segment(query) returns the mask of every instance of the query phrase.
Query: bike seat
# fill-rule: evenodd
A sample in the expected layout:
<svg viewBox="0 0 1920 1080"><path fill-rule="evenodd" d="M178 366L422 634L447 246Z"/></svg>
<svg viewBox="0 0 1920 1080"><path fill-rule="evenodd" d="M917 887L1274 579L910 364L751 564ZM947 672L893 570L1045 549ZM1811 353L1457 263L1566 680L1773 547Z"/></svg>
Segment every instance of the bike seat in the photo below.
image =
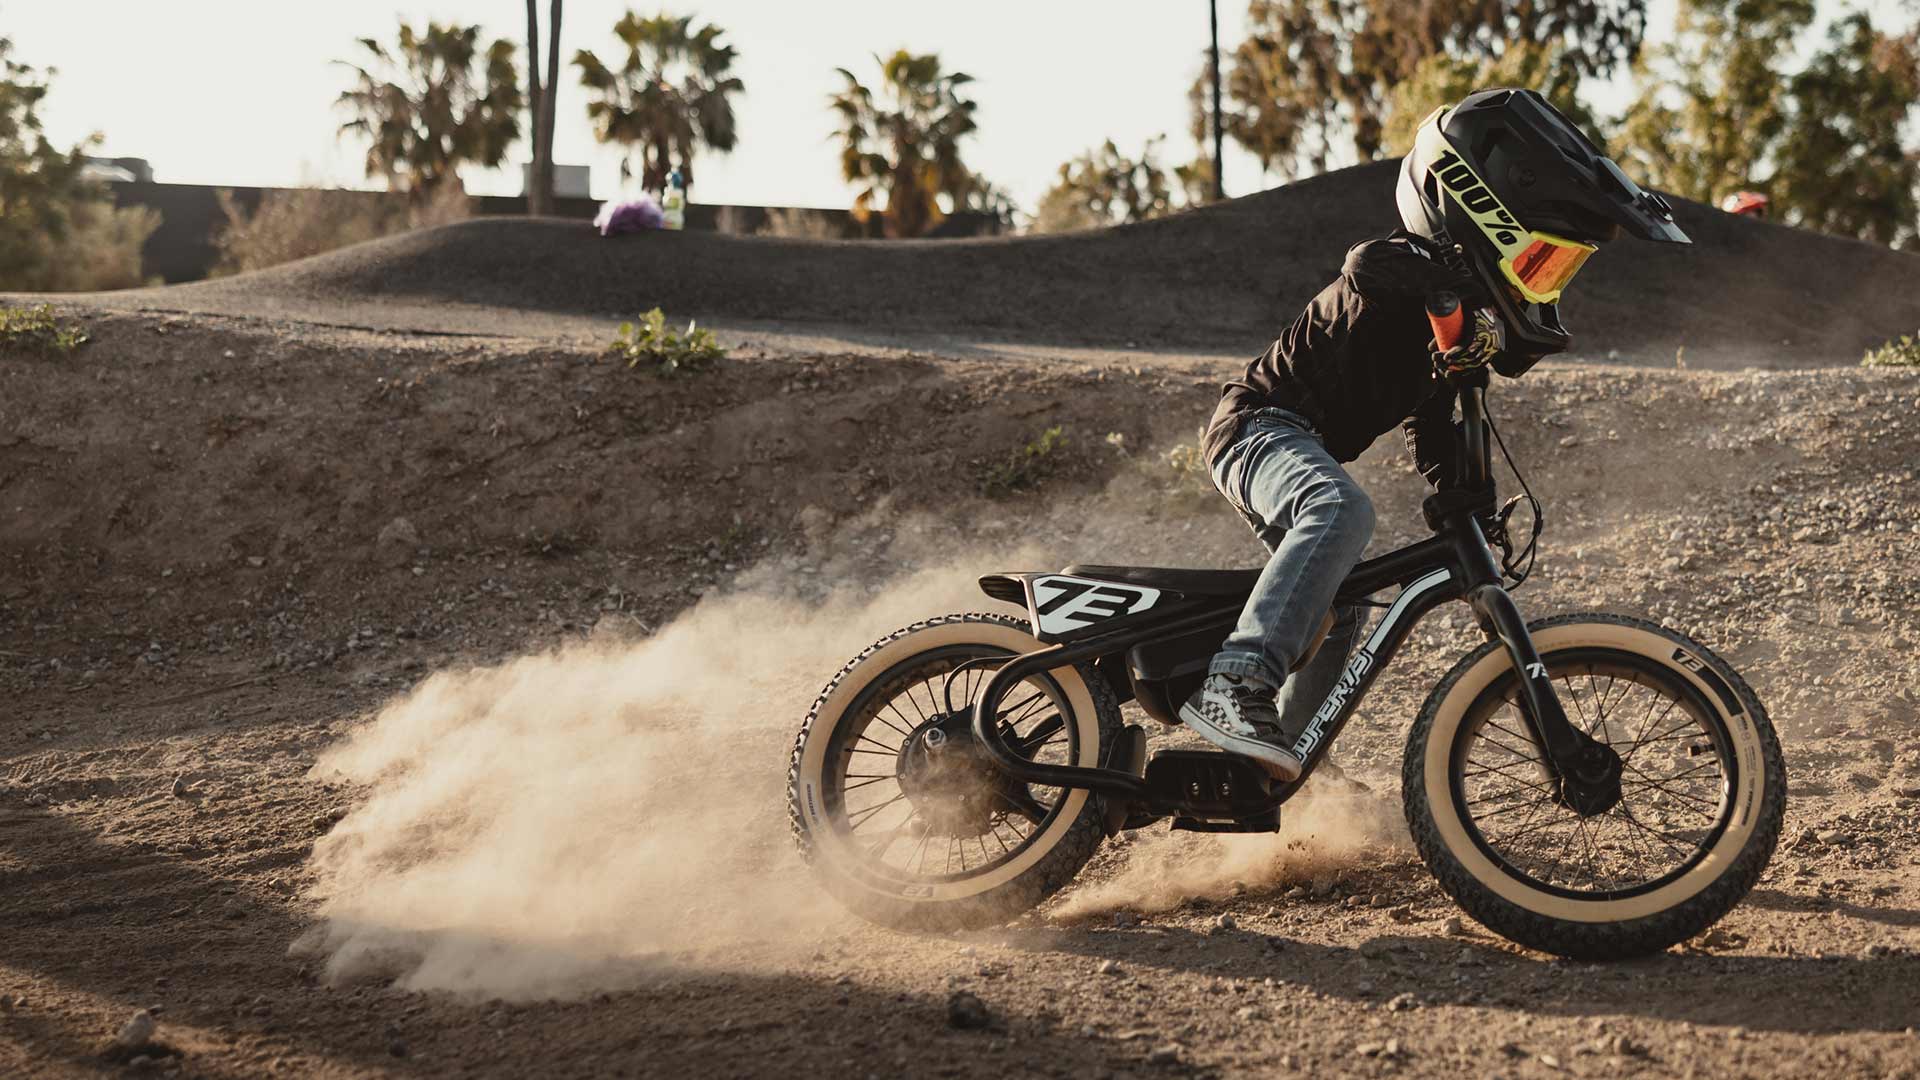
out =
<svg viewBox="0 0 1920 1080"><path fill-rule="evenodd" d="M1063 574L1156 588L1193 596L1225 596L1246 595L1251 591L1261 570L1182 569L1147 567L1130 567L1088 564L1075 564L1065 568Z"/></svg>

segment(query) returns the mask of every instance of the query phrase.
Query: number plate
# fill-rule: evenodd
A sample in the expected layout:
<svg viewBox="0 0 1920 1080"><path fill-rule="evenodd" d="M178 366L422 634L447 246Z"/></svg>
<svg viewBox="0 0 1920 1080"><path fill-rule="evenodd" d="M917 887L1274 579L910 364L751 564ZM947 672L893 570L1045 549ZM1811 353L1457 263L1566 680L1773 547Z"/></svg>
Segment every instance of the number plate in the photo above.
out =
<svg viewBox="0 0 1920 1080"><path fill-rule="evenodd" d="M1031 609L1038 634L1042 638L1063 636L1100 622L1151 609L1162 595L1159 589L1063 575L1042 575L1030 580Z"/></svg>

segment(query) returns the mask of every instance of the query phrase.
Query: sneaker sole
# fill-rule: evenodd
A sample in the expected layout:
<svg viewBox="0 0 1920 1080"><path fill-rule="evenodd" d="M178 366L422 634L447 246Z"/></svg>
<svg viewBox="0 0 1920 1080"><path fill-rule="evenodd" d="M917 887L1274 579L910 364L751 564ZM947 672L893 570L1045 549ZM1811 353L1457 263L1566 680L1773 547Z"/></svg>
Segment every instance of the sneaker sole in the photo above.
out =
<svg viewBox="0 0 1920 1080"><path fill-rule="evenodd" d="M1258 740L1242 738L1219 729L1202 719L1188 705L1183 705L1179 713L1180 719L1203 738L1224 750L1251 759L1260 765L1275 779L1285 782L1297 781L1302 771L1302 762L1288 751Z"/></svg>

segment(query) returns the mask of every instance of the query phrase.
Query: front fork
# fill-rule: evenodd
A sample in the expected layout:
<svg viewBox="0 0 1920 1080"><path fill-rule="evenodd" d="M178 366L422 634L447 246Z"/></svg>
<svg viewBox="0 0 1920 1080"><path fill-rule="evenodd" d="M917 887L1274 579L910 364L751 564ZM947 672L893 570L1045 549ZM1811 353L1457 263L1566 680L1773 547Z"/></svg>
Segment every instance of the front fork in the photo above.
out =
<svg viewBox="0 0 1920 1080"><path fill-rule="evenodd" d="M1478 521L1471 511L1461 511L1452 523L1458 563L1463 573L1464 596L1489 639L1502 642L1516 670L1521 712L1533 739L1557 783L1559 801L1585 816L1602 813L1620 800L1621 760L1612 748L1573 726L1556 695L1546 666L1534 644L1522 615L1507 590Z"/></svg>

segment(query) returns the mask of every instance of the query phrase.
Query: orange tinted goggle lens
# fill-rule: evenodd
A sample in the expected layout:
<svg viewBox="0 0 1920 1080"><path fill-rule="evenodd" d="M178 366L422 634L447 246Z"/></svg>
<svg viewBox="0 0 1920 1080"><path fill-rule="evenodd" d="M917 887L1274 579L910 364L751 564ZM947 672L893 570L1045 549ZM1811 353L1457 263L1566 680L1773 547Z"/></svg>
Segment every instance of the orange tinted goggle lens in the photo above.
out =
<svg viewBox="0 0 1920 1080"><path fill-rule="evenodd" d="M1545 302L1555 299L1592 253L1592 248L1558 243L1536 236L1530 244L1511 260L1510 267L1516 283L1536 302Z"/></svg>

